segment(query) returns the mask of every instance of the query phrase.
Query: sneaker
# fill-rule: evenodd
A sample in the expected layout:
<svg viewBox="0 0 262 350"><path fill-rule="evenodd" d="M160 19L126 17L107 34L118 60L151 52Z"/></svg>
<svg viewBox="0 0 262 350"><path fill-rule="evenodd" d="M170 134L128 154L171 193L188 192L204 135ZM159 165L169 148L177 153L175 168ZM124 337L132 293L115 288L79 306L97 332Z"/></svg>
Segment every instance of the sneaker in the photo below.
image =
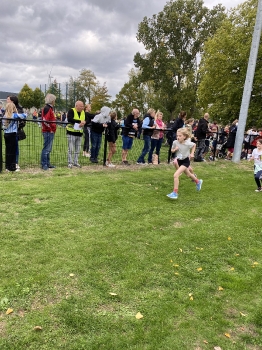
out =
<svg viewBox="0 0 262 350"><path fill-rule="evenodd" d="M115 167L115 165L111 163L109 163L105 166L111 167L111 168Z"/></svg>
<svg viewBox="0 0 262 350"><path fill-rule="evenodd" d="M148 165L148 163L138 162L135 164L140 165Z"/></svg>
<svg viewBox="0 0 262 350"><path fill-rule="evenodd" d="M175 192L173 192L167 195L167 197L169 197L171 199L177 199L178 198L178 194Z"/></svg>
<svg viewBox="0 0 262 350"><path fill-rule="evenodd" d="M16 165L16 169L20 169L20 167L17 163Z"/></svg>
<svg viewBox="0 0 262 350"><path fill-rule="evenodd" d="M91 158L89 157L91 157L90 153L86 153L85 157Z"/></svg>
<svg viewBox="0 0 262 350"><path fill-rule="evenodd" d="M48 168L50 169L54 169L56 167L53 165L49 165Z"/></svg>
<svg viewBox="0 0 262 350"><path fill-rule="evenodd" d="M125 165L129 166L130 165L128 161L124 160L126 161L122 161L122 164Z"/></svg>
<svg viewBox="0 0 262 350"><path fill-rule="evenodd" d="M74 164L75 167L79 168L83 167L81 165L77 163L78 164Z"/></svg>
<svg viewBox="0 0 262 350"><path fill-rule="evenodd" d="M72 164L68 164L68 168L72 169Z"/></svg>
<svg viewBox="0 0 262 350"><path fill-rule="evenodd" d="M46 171L49 170L49 167L45 165L45 166L42 167L42 169Z"/></svg>
<svg viewBox="0 0 262 350"><path fill-rule="evenodd" d="M256 189L255 192L262 192L262 188L260 187Z"/></svg>
<svg viewBox="0 0 262 350"><path fill-rule="evenodd" d="M204 180L200 179L198 184L196 184L196 190L199 191L200 191L202 186L203 181Z"/></svg>

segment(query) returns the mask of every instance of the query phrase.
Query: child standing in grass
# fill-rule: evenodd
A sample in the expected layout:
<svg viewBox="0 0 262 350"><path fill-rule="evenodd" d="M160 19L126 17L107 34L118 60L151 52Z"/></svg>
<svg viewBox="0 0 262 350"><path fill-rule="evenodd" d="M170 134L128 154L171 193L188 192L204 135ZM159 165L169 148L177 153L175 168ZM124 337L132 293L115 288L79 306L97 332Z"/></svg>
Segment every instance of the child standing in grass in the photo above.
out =
<svg viewBox="0 0 262 350"><path fill-rule="evenodd" d="M179 168L177 170L174 175L174 191L167 195L171 199L178 199L179 177L183 172L189 177L196 183L196 187L197 191L200 191L202 186L203 180L197 178L194 174L190 173L189 169L190 165L190 158L194 158L194 155L196 144L190 141L190 131L186 128L181 128L177 130L177 139L173 142L171 150L172 153L177 152L177 160Z"/></svg>
<svg viewBox="0 0 262 350"><path fill-rule="evenodd" d="M255 192L262 192L261 182L262 174L262 138L261 138L257 140L257 148L254 149L251 156L250 160L254 160L254 178L257 185L257 190L256 188Z"/></svg>

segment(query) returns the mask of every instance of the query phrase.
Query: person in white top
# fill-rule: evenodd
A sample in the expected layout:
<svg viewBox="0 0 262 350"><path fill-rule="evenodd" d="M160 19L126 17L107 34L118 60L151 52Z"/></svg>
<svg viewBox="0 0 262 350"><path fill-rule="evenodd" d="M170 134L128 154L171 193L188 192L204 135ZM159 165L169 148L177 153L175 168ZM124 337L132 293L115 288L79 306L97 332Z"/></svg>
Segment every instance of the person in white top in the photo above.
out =
<svg viewBox="0 0 262 350"><path fill-rule="evenodd" d="M254 160L254 178L257 185L257 190L256 188L255 192L262 192L261 182L262 178L262 138L257 140L257 148L254 149L252 153L252 158L251 156L250 160Z"/></svg>

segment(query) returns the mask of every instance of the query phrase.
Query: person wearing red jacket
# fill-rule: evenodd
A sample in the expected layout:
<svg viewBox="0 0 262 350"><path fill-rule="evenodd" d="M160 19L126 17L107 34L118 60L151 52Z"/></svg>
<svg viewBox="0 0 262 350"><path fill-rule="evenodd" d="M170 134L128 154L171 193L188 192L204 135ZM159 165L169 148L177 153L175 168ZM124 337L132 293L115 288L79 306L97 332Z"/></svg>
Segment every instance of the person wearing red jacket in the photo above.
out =
<svg viewBox="0 0 262 350"><path fill-rule="evenodd" d="M56 122L55 124L56 118L53 109L55 104L56 96L52 94L47 94L45 98L45 102L46 104L44 108L42 110L42 131L44 143L41 155L41 162L42 168L43 170L47 170L51 168L55 168L55 166L51 165L50 162L50 154L52 150L52 148L54 137L56 130Z"/></svg>

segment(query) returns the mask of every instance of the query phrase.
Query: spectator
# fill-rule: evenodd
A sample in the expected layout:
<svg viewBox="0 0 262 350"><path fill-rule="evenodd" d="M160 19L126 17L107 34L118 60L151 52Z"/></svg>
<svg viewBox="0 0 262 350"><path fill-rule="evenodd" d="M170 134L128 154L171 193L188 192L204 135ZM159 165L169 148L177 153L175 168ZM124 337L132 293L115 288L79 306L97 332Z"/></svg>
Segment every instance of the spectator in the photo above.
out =
<svg viewBox="0 0 262 350"><path fill-rule="evenodd" d="M228 150L227 155L225 159L227 160L231 160L233 152L234 152L234 147L236 135L238 123L238 119L237 119L235 120L234 120L229 128L229 133L227 141L226 146Z"/></svg>
<svg viewBox="0 0 262 350"><path fill-rule="evenodd" d="M107 159L106 164L106 166L110 167L114 167L116 166L112 164L111 160L116 151L116 141L118 137L118 130L120 127L120 126L116 121L117 116L116 112L111 112L110 115L111 121L107 124L107 128L106 139L109 145L109 150Z"/></svg>
<svg viewBox="0 0 262 350"><path fill-rule="evenodd" d="M147 114L145 114L142 126L143 131L143 135L144 145L142 152L137 160L137 164L142 165L146 165L145 160L144 158L149 151L151 142L151 137L153 133L153 131L156 127L155 119L155 110L151 108L147 111Z"/></svg>
<svg viewBox="0 0 262 350"><path fill-rule="evenodd" d="M100 113L95 116L92 120L91 125L91 154L90 161L93 163L98 163L98 156L101 145L102 138L102 134L104 130L105 127L107 127L107 123L110 122L110 108L106 106L104 106L103 108L102 106Z"/></svg>
<svg viewBox="0 0 262 350"><path fill-rule="evenodd" d="M91 131L90 124L91 126L91 121L95 116L95 114L91 114L91 104L86 104L85 107L85 118L86 123L84 126L84 137L83 152L83 156L88 157L90 157L90 135Z"/></svg>
<svg viewBox="0 0 262 350"><path fill-rule="evenodd" d="M206 148L205 139L206 139L206 135L209 129L208 128L208 124L209 114L207 113L205 113L203 118L200 119L196 130L195 132L195 136L197 141L197 148L195 154L195 161L205 161L204 157L203 156L205 152Z"/></svg>
<svg viewBox="0 0 262 350"><path fill-rule="evenodd" d="M125 118L124 119L124 126L122 130L122 139L123 143L122 148L122 164L125 165L130 165L127 160L127 156L129 151L132 147L134 138L137 136L138 129L140 128L141 124L141 122L139 118L140 113L138 109L133 109L131 113Z"/></svg>
<svg viewBox="0 0 262 350"><path fill-rule="evenodd" d="M258 139L257 142L257 148L254 149L252 153L252 158L251 156L250 160L254 160L254 178L257 185L257 190L256 188L255 192L262 192L261 184L262 174L262 139Z"/></svg>
<svg viewBox="0 0 262 350"><path fill-rule="evenodd" d="M16 156L17 142L18 120L26 118L26 114L22 113L18 113L18 112L14 103L10 101L11 102L7 102L3 121L4 137L6 149L5 152L5 159L6 171L19 171L20 169L16 167Z"/></svg>
<svg viewBox="0 0 262 350"><path fill-rule="evenodd" d="M26 123L26 121L24 120L19 120L17 127L18 127L17 133L16 136L16 169L20 169L19 162L19 150L18 135L19 131L23 129L25 127ZM18 114L25 115L26 118L26 114L25 114L23 109L19 104L18 97L16 96L8 96L7 98L7 102L12 102L15 104Z"/></svg>
<svg viewBox="0 0 262 350"><path fill-rule="evenodd" d="M81 168L81 166L78 161L81 145L81 138L83 134L83 128L86 122L85 121L84 103L81 101L77 101L74 108L69 109L67 116L68 120L68 123L66 127L67 132L68 146L68 168L76 167ZM73 157L73 152L74 154L74 160Z"/></svg>
<svg viewBox="0 0 262 350"><path fill-rule="evenodd" d="M149 164L153 163L152 160L152 156L155 149L156 149L156 152L158 164L160 164L160 150L162 145L164 133L163 131L166 127L162 119L163 117L163 113L158 110L155 117L156 128L153 132L153 133L151 137L151 146L148 157L148 162Z"/></svg>
<svg viewBox="0 0 262 350"><path fill-rule="evenodd" d="M47 170L51 168L55 168L55 166L50 164L50 155L56 130L56 117L53 110L55 104L56 96L52 94L47 94L45 98L45 102L46 104L42 111L42 132L44 143L43 142L43 147L41 155L41 163L42 169L46 171Z"/></svg>

